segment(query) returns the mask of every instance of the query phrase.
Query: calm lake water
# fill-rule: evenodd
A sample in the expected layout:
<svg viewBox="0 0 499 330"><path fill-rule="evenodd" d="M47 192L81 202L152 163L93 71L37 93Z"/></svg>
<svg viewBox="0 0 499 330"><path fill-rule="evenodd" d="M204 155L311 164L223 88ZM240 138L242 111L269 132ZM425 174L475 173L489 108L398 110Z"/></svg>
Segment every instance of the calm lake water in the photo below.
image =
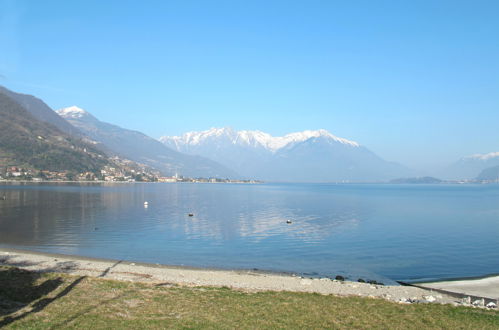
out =
<svg viewBox="0 0 499 330"><path fill-rule="evenodd" d="M6 200L0 200L0 246L40 251L163 264L238 269L255 269L300 273L309 276L328 276L345 275L355 280L359 277L386 281L455 278L499 273L499 185L403 185L263 184L259 185L219 184L56 184L0 184L0 195L6 195ZM149 201L146 209L143 201Z"/></svg>

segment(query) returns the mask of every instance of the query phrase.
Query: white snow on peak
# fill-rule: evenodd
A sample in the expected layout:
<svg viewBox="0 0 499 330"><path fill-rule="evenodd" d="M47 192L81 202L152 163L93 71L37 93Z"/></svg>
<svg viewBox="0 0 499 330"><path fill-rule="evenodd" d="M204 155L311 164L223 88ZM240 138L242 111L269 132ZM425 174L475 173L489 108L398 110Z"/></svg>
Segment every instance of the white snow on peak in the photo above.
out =
<svg viewBox="0 0 499 330"><path fill-rule="evenodd" d="M188 132L180 136L176 136L170 137L170 139L190 145L196 145L205 140L211 138L217 138L222 136L226 136L232 139L236 133L230 128L212 128L208 130L200 132ZM162 138L167 138L166 136Z"/></svg>
<svg viewBox="0 0 499 330"><path fill-rule="evenodd" d="M76 106L72 106L64 108L63 108L56 111L56 113L65 118L80 118L86 115L88 115L88 112Z"/></svg>
<svg viewBox="0 0 499 330"><path fill-rule="evenodd" d="M291 133L286 135L282 137L274 137L270 147L275 151L288 145L292 143L302 142L312 138L325 137L336 142L337 142L355 147L357 147L360 145L356 142L352 141L342 138L335 136L327 131L328 130L320 129L318 130L307 130L300 132Z"/></svg>
<svg viewBox="0 0 499 330"><path fill-rule="evenodd" d="M333 141L354 147L359 147L359 143L342 138L337 137L323 129L315 130L308 130L292 133L282 136L275 137L267 133L256 130L248 130L236 131L229 127L224 128L212 128L208 130L199 132L190 132L186 133L181 136L174 136L170 137L166 136L160 138L160 141L167 143L173 143L179 151L183 145L193 146L198 145L208 140L219 139L223 138L233 144L244 145L248 145L254 147L262 147L273 152L292 144L303 142L312 138L324 137Z"/></svg>
<svg viewBox="0 0 499 330"><path fill-rule="evenodd" d="M494 158L499 157L499 152L489 152L491 153L483 154L475 154L464 158L466 159L481 160L485 161Z"/></svg>

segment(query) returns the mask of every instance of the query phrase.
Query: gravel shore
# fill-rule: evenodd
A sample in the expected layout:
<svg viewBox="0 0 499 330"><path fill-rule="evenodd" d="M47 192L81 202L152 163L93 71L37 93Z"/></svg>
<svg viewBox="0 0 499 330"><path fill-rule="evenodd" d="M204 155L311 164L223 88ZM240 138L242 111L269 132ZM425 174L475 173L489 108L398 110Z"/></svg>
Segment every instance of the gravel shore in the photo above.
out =
<svg viewBox="0 0 499 330"><path fill-rule="evenodd" d="M233 289L247 291L282 291L305 292L346 296L358 296L380 298L401 303L438 303L463 304L462 299L448 295L419 288L406 286L387 286L345 281L338 281L325 278L303 278L298 276L264 273L249 271L236 271L184 268L135 263L126 261L117 261L23 251L8 249L0 249L0 265L11 266L33 271L46 272L56 272L74 275L96 277L115 280L152 283L158 285L173 286L177 285L188 286L200 286L229 287Z"/></svg>

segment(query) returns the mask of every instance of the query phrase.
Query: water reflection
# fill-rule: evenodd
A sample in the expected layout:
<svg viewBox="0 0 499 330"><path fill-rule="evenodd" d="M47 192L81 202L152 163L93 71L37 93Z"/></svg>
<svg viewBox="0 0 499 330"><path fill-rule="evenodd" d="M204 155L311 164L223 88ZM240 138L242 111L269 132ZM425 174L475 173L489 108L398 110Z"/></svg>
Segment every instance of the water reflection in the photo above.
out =
<svg viewBox="0 0 499 330"><path fill-rule="evenodd" d="M235 268L255 268L332 275L338 272L361 274L374 273L400 279L411 277L454 277L499 272L499 248L499 190L497 186L479 187L472 186L458 187L436 186L430 187L366 185L244 185L204 184L7 184L0 187L0 196L6 194L6 200L0 202L0 242L3 246L26 247L38 250L159 263Z"/></svg>

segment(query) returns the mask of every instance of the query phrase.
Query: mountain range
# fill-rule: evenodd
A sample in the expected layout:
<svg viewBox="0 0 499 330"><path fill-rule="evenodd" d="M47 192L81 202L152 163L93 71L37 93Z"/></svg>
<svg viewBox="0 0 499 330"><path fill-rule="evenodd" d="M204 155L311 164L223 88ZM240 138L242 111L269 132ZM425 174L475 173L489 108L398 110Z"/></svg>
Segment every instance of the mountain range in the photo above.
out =
<svg viewBox="0 0 499 330"><path fill-rule="evenodd" d="M12 166L16 165L34 170L67 171L74 173L87 172L99 173L104 166L122 168L121 161L117 163L114 156L118 156L127 164L126 169L139 169L146 165L164 175L178 174L193 177L220 177L238 178L236 173L213 161L197 156L184 155L168 148L158 141L138 132L124 129L114 125L101 122L84 110L74 107L64 109L57 113L41 100L33 96L14 92L0 85L0 167Z"/></svg>
<svg viewBox="0 0 499 330"><path fill-rule="evenodd" d="M171 149L167 147L158 141L140 132L126 129L120 127L115 125L100 121L88 112L76 106L72 106L55 111L59 116L64 119L88 137L98 143L108 154L123 157L139 163L145 164L159 170L163 175L168 176L179 174L189 177L207 177L230 178L236 178L240 175L228 168L223 166L212 160L199 156L186 155Z"/></svg>
<svg viewBox="0 0 499 330"><path fill-rule="evenodd" d="M159 141L142 133L100 121L88 112L75 106L54 111L46 104L35 96L17 93L0 86L0 167L15 164L45 170L81 172L89 171L99 173L102 166L117 166L115 155L130 165L134 162L142 169L144 164L166 176L177 174L189 177L212 177L236 179L241 178L289 182L377 182L415 176L413 171L397 163L386 161L359 143L336 136L325 130L309 130L278 136L255 130L236 131L231 128L214 128L204 131L186 133L180 136L163 136ZM465 179L496 180L499 167L499 151L486 154L478 154L462 158L439 174L439 178L459 180Z"/></svg>
<svg viewBox="0 0 499 330"><path fill-rule="evenodd" d="M233 169L245 177L271 181L320 182L328 182L351 181L355 182L368 181L383 181L412 174L412 171L399 164L384 160L359 143L338 137L325 130L309 130L293 133L278 137L259 131L236 131L231 128L213 128L206 131L185 133L181 136L164 136L159 139L168 147L187 154L205 156L226 166Z"/></svg>

